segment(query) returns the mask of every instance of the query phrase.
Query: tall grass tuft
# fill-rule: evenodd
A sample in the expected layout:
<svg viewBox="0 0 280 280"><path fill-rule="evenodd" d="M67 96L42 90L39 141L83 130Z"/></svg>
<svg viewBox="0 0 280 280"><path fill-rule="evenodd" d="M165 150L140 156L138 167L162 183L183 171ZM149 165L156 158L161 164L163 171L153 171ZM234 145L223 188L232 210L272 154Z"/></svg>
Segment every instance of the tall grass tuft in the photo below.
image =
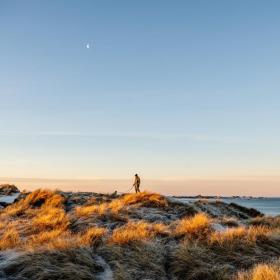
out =
<svg viewBox="0 0 280 280"><path fill-rule="evenodd" d="M205 214L203 213L199 213L194 216L190 218L184 218L180 220L179 221L175 229L175 235L180 236L187 235L192 238L205 238L211 230L211 221L209 217Z"/></svg>
<svg viewBox="0 0 280 280"><path fill-rule="evenodd" d="M249 248L247 247L253 246L255 245L257 241L264 241L268 239L267 234L269 233L269 229L265 227L259 226L257 227L248 227L250 228L240 227L227 229L226 231L220 232L213 232L210 237L209 240L209 244L213 246L217 246L226 249L234 249L238 247Z"/></svg>
<svg viewBox="0 0 280 280"><path fill-rule="evenodd" d="M140 221L138 222L130 222L125 225L114 230L110 239L108 240L112 243L120 244L124 244L133 242L138 241L145 241L150 240L154 238L158 235L167 233L167 228L165 225L161 224L151 224L146 222Z"/></svg>
<svg viewBox="0 0 280 280"><path fill-rule="evenodd" d="M280 269L279 264L277 265L260 264L248 272L239 272L235 280L280 280Z"/></svg>

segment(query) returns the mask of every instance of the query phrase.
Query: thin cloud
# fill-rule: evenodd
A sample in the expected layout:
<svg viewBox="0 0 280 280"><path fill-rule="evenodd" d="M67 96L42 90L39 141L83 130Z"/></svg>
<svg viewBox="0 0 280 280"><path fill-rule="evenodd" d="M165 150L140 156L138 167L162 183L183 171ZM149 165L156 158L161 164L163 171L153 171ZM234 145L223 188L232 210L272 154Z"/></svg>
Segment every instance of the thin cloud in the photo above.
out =
<svg viewBox="0 0 280 280"><path fill-rule="evenodd" d="M182 134L170 133L171 134L163 133L155 133L141 132L137 133L133 132L112 132L100 131L94 132L72 131L54 131L50 130L42 131L8 131L2 130L0 132L0 136L45 136L56 137L54 136L62 137L66 136L75 137L111 137L126 138L145 139L167 141L172 141L181 140L197 142L208 142L230 144L239 143L250 142L250 139L240 139L228 137L222 137L207 135Z"/></svg>

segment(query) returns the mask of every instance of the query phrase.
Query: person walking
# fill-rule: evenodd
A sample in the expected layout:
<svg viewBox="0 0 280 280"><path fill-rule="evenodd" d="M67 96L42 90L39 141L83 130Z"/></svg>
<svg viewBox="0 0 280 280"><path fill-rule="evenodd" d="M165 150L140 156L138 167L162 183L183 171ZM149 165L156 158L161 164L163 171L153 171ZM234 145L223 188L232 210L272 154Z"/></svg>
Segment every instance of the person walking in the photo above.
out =
<svg viewBox="0 0 280 280"><path fill-rule="evenodd" d="M135 192L138 193L139 192L140 194L140 183L141 181L139 176L137 175L139 174L135 174L135 180L133 185L135 188Z"/></svg>

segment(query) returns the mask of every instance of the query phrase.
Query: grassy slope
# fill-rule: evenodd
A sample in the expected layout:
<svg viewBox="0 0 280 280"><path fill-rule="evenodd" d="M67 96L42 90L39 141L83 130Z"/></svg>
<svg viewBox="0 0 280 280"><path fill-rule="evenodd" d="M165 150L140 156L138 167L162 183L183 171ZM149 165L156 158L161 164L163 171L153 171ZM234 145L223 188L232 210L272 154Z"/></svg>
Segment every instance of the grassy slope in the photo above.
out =
<svg viewBox="0 0 280 280"><path fill-rule="evenodd" d="M230 206L220 202L212 203L202 201L187 205L183 205L158 194L145 193L116 196L97 194L52 192L47 190L37 190L27 195L23 195L22 199L0 211L0 278L17 280L32 279L155 279L176 279L215 280L222 279L249 280L280 279L279 264L277 260L280 255L280 219L264 217L250 218L250 211L237 209L235 205ZM217 232L217 225L227 226L223 229Z"/></svg>

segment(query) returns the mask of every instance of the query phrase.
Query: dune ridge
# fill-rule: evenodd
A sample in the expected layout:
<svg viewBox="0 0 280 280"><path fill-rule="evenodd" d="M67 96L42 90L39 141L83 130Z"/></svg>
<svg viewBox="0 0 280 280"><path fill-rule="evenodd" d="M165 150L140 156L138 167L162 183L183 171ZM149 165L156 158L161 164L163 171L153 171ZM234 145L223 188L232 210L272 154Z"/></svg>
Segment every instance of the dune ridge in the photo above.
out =
<svg viewBox="0 0 280 280"><path fill-rule="evenodd" d="M267 217L255 210L219 201L200 200L184 203L175 198L166 197L160 194L147 192L136 194L106 194L79 192L67 192L39 189L30 193L24 192L20 193L15 202L0 209L0 278L9 280L40 279L172 279L246 280L280 279L279 269L280 245L280 217Z"/></svg>

